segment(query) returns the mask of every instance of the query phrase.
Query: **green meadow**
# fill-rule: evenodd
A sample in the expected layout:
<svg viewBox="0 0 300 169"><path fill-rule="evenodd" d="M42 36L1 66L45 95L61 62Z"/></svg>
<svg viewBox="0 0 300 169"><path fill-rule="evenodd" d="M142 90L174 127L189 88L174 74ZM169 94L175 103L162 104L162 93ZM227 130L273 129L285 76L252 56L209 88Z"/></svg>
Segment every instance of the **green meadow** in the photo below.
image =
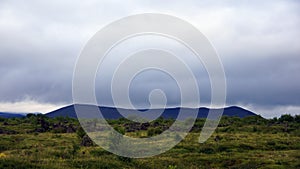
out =
<svg viewBox="0 0 300 169"><path fill-rule="evenodd" d="M166 152L154 157L134 159L130 158L120 157L109 152L94 144L85 134L77 120L69 118L48 118L42 115L32 115L22 118L9 118L11 119L0 118L0 168L7 169L11 168L18 169L33 168L58 169L62 168L66 169L81 168L79 169L96 168L144 168L154 169L167 168L171 169L192 168L228 168L232 169L273 168L300 168L300 116L283 115L279 118L269 119L265 119L259 116L252 116L244 118L230 117L223 117L218 127L212 136L204 143L198 143L199 134L206 119L198 119L191 131L186 138L173 148ZM121 133L133 137L149 137L159 134L174 122L174 120L160 118L147 124L141 123L135 123L125 119L113 120L109 120L110 124Z"/></svg>

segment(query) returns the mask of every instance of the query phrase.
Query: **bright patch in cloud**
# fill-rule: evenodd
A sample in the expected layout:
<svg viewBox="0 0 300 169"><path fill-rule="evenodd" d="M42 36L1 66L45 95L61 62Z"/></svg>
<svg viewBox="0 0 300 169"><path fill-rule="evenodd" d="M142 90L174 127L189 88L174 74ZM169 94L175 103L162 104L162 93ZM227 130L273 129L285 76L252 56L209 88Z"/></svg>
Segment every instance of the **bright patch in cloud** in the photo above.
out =
<svg viewBox="0 0 300 169"><path fill-rule="evenodd" d="M25 113L35 113L37 112L42 113L46 113L57 109L61 107L62 107L62 105L58 105L46 103L40 103L35 101L29 100L30 101L13 102L15 103L9 102L1 102L0 105L0 112L9 112L20 113L18 112Z"/></svg>

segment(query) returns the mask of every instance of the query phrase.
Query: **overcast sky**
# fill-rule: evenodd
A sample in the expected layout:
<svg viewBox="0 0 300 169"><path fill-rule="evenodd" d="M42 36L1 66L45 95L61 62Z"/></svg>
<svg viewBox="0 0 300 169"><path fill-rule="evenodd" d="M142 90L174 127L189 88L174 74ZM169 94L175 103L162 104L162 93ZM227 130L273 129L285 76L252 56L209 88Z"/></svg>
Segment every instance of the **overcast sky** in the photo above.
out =
<svg viewBox="0 0 300 169"><path fill-rule="evenodd" d="M183 19L194 25L209 39L216 49L224 66L227 82L227 105L238 105L256 112L266 117L273 117L285 113L300 114L300 20L300 2L296 0L234 1L199 1L195 0L185 1L174 0L170 1L131 1L121 0L83 1L67 0L63 1L57 0L48 1L28 0L24 1L0 0L0 111L19 112L47 112L68 104L72 104L72 76L77 57L84 46L93 35L104 26L116 20L129 15L143 13L160 13L169 14ZM141 101L147 101L149 88L157 87L165 88L170 95L170 106L176 106L178 99L177 89L170 78L154 73L148 72L148 75L138 77L132 87L136 92L132 98L137 106L143 105ZM208 105L210 89L205 90L209 85L208 79L198 75L198 82L203 84L203 105ZM105 105L111 105L109 97L100 101ZM155 81L155 77L165 80ZM98 91L101 93L101 83ZM153 86L149 82L154 80ZM107 96L103 94L102 98Z"/></svg>

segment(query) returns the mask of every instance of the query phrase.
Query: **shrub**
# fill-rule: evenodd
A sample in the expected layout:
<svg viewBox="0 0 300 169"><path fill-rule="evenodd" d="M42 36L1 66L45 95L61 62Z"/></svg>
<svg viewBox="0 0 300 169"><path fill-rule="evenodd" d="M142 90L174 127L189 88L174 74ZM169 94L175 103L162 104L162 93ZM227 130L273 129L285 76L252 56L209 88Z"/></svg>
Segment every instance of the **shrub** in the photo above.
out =
<svg viewBox="0 0 300 169"><path fill-rule="evenodd" d="M82 139L86 134L86 133L82 127L81 126L77 129L76 133L78 137L78 138Z"/></svg>
<svg viewBox="0 0 300 169"><path fill-rule="evenodd" d="M150 137L155 135L163 133L161 132L163 131L159 128L157 128L149 127L147 131L147 135Z"/></svg>
<svg viewBox="0 0 300 169"><path fill-rule="evenodd" d="M74 143L73 142L72 148L70 152L72 155L74 157L76 153L80 150L80 146L78 144Z"/></svg>
<svg viewBox="0 0 300 169"><path fill-rule="evenodd" d="M123 162L127 163L131 163L132 161L132 159L128 157L118 156L118 159Z"/></svg>
<svg viewBox="0 0 300 169"><path fill-rule="evenodd" d="M105 150L99 149L101 150L97 149L94 149L90 151L90 154L93 156L98 157L104 155L111 154L111 153Z"/></svg>
<svg viewBox="0 0 300 169"><path fill-rule="evenodd" d="M292 116L289 114L285 114L281 116L278 120L278 121L282 123L283 122L293 122L294 120L293 116Z"/></svg>
<svg viewBox="0 0 300 169"><path fill-rule="evenodd" d="M242 150L254 150L255 148L253 146L246 144L243 143L239 145L239 148Z"/></svg>
<svg viewBox="0 0 300 169"><path fill-rule="evenodd" d="M212 147L204 147L200 149L200 153L208 154L212 154L216 152L215 151Z"/></svg>
<svg viewBox="0 0 300 169"><path fill-rule="evenodd" d="M231 152L230 146L224 145L220 145L219 147L218 145L217 151L220 152Z"/></svg>

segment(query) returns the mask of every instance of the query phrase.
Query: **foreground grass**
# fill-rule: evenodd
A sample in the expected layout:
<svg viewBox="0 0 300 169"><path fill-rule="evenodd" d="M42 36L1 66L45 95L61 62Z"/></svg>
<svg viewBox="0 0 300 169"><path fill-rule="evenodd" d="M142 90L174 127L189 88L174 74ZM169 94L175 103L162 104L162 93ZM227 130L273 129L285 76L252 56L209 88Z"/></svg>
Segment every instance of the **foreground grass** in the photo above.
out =
<svg viewBox="0 0 300 169"><path fill-rule="evenodd" d="M283 125L275 125L270 127L266 124L246 124L234 123L234 120L241 122L237 119L231 119L231 124L225 125L221 125L209 140L202 144L198 143L199 132L191 132L185 139L172 149L160 155L154 157L138 159L134 159L122 158L108 152L97 146L84 147L80 145L81 140L76 133L54 133L50 131L40 133L34 132L27 132L35 128L29 123L10 123L1 128L9 130L15 130L19 133L11 134L0 134L0 168L62 168L66 169L81 168L153 168L220 168L300 168L300 142L298 122L295 127L286 133ZM145 136L147 132L138 131L140 135ZM125 135L136 135L135 132L130 132ZM235 130L230 129L233 125ZM3 126L3 121L0 125Z"/></svg>

